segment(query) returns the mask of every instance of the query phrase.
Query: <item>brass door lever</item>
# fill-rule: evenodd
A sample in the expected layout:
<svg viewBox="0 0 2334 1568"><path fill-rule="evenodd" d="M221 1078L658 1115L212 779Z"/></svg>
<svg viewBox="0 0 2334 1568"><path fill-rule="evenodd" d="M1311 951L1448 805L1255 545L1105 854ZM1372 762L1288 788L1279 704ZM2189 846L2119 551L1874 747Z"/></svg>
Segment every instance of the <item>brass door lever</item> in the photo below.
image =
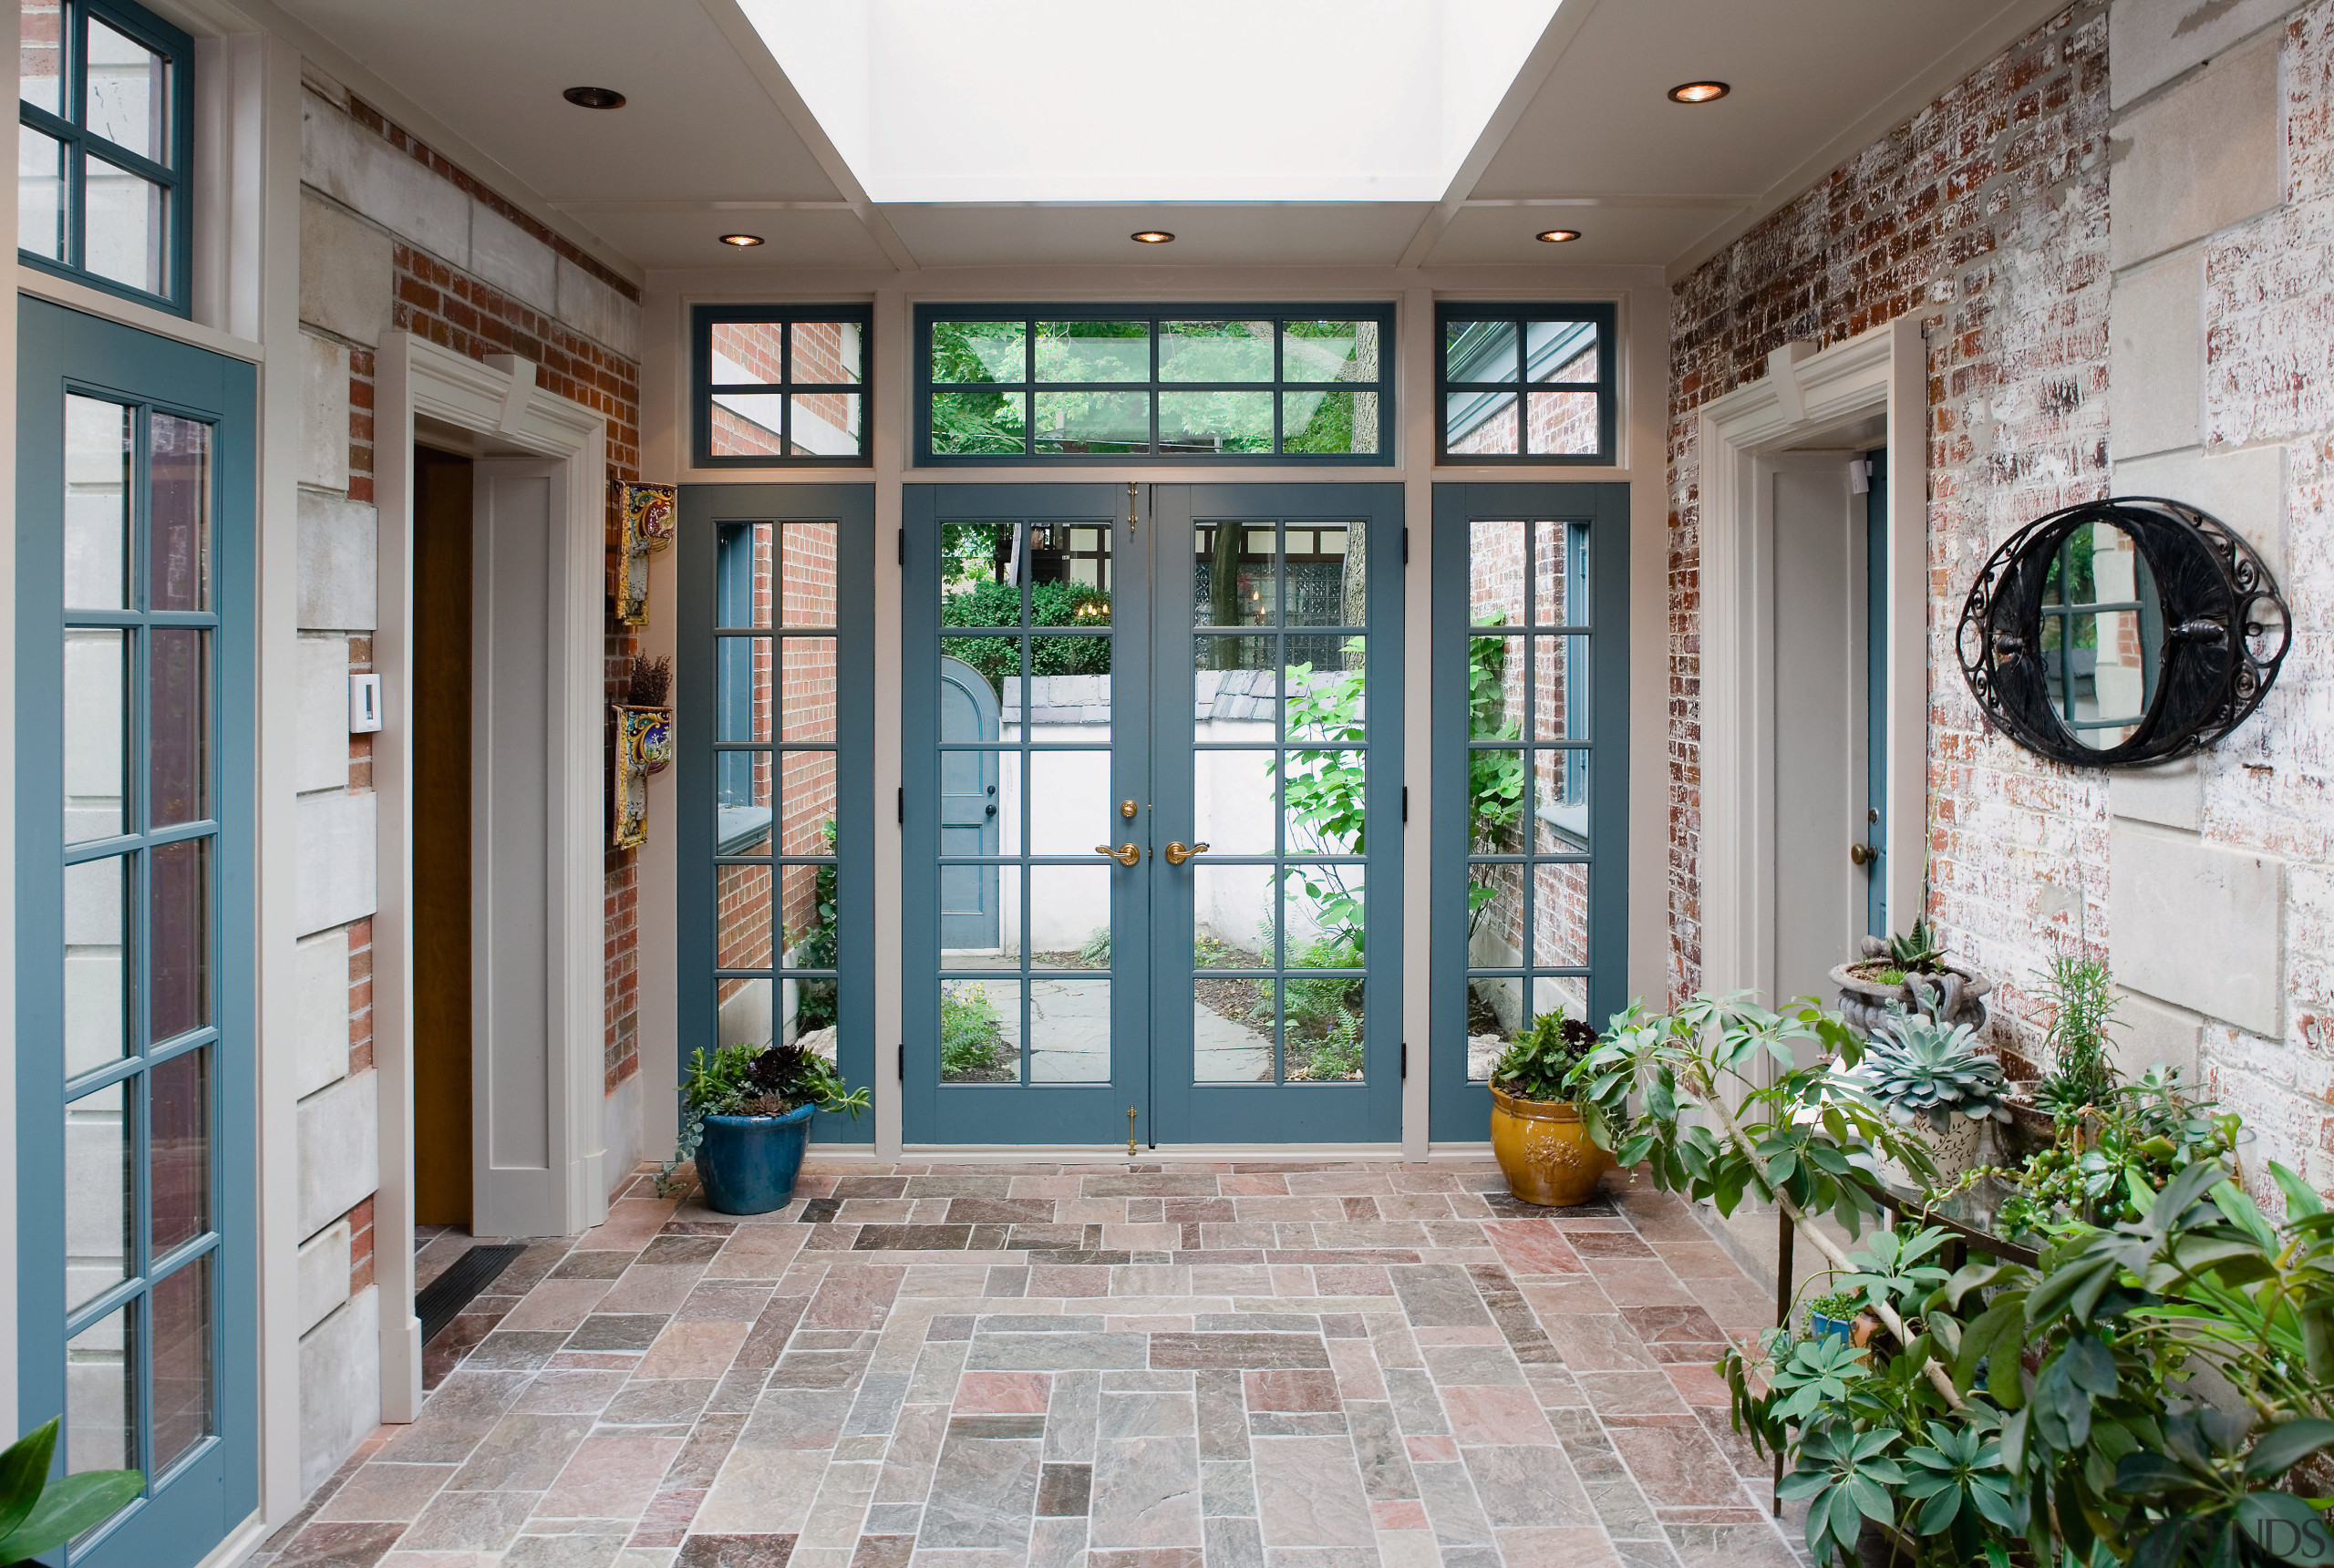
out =
<svg viewBox="0 0 2334 1568"><path fill-rule="evenodd" d="M1099 844L1095 847L1095 852L1118 861L1122 866L1132 868L1141 860L1142 851L1139 846L1131 841L1113 849L1107 844Z"/></svg>
<svg viewBox="0 0 2334 1568"><path fill-rule="evenodd" d="M1211 847L1208 842L1203 841L1187 846L1179 840L1169 843L1161 852L1171 866L1180 866L1187 861L1207 851Z"/></svg>

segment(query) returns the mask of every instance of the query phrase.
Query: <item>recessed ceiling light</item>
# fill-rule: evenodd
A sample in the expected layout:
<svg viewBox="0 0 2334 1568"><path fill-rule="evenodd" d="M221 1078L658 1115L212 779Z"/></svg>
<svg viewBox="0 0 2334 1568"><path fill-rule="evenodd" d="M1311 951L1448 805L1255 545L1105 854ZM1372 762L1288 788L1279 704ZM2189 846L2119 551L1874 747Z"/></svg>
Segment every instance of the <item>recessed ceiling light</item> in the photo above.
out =
<svg viewBox="0 0 2334 1568"><path fill-rule="evenodd" d="M749 233L736 232L718 236L720 243L740 249L760 246L765 242L763 236Z"/></svg>
<svg viewBox="0 0 2334 1568"><path fill-rule="evenodd" d="M1559 243L1575 241L1580 238L1580 231L1566 229L1552 229L1536 233L1535 237L1540 242Z"/></svg>
<svg viewBox="0 0 2334 1568"><path fill-rule="evenodd" d="M1678 85L1668 90L1666 96L1672 101L1687 104L1698 104L1710 102L1723 98L1730 92L1730 84L1719 81L1696 81Z"/></svg>
<svg viewBox="0 0 2334 1568"><path fill-rule="evenodd" d="M1176 235L1168 232L1152 230L1134 232L1129 237L1135 242L1156 245L1172 242Z"/></svg>
<svg viewBox="0 0 2334 1568"><path fill-rule="evenodd" d="M627 102L625 95L612 88L588 86L578 86L564 90L563 96L567 101L579 107L594 109L612 109L623 107Z"/></svg>

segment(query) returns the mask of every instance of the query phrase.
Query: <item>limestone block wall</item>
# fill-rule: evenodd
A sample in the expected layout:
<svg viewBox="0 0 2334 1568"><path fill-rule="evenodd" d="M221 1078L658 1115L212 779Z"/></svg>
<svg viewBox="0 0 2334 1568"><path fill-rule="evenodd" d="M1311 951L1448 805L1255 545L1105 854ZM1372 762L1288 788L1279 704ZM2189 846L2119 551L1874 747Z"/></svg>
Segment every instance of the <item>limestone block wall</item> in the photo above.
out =
<svg viewBox="0 0 2334 1568"><path fill-rule="evenodd" d="M380 874L369 738L346 733L347 676L371 668L379 524L373 487L375 355L385 329L406 329L476 357L509 351L539 364L538 385L607 415L611 479L637 477L639 317L637 290L312 67L304 73L300 315L306 359L299 464L300 731L297 743L299 1191L303 1485L319 1483L379 1420L379 1299L373 1282L372 1207L378 1186L377 1079L371 1058L371 923ZM637 1153L632 856L606 861L608 1167L620 1180ZM605 673L613 689L626 676L633 646L611 624Z"/></svg>
<svg viewBox="0 0 2334 1568"><path fill-rule="evenodd" d="M2322 265L2334 224L2334 4L2246 0L2201 9L2182 0L2090 0L2073 5L1677 284L1672 369L1672 986L1699 984L1699 468L1691 411L1760 373L1766 352L1791 339L1833 343L1919 306L1936 313L1928 341L1930 644L1927 906L1953 949L1998 978L1994 1037L2008 1054L2032 1055L2043 1019L2033 975L2054 953L2104 958L2124 988L2124 1062L2188 1065L2261 1135L2262 1150L2334 1191L2334 976L2323 957L2334 931L2334 822L2327 800L2331 569L2323 495L2334 439L2334 287ZM2264 709L2211 754L2166 769L2104 773L2049 764L1988 731L1960 680L1950 644L1963 598L1987 553L2043 511L2109 493L2170 494L2212 511L2255 543L2279 575L2296 615L2295 650Z"/></svg>

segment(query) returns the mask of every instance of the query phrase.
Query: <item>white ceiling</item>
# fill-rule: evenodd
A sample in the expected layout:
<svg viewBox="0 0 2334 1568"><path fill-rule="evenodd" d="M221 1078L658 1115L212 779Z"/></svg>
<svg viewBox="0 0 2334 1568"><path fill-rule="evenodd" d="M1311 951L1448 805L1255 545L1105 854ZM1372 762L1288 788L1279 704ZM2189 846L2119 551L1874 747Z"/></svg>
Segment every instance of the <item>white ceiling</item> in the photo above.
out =
<svg viewBox="0 0 2334 1568"><path fill-rule="evenodd" d="M529 191L640 270L792 264L873 270L1104 263L1436 266L1552 262L1689 266L1910 114L2057 9L2058 0L1566 0L1440 203L909 204L874 202L732 0L278 0L385 84L532 188ZM1714 105L1679 107L1662 96L1674 83L1709 76L1730 82L1733 94ZM1172 108L1172 81L1147 84L1131 68L1124 93L1130 115ZM630 100L614 112L573 108L559 94L580 84L614 87ZM1128 232L1155 226L1179 235L1172 253L1131 245ZM738 253L715 239L737 229L766 235L765 247ZM1042 82L997 82L999 114ZM1582 240L1556 248L1531 238L1545 228L1579 229Z"/></svg>

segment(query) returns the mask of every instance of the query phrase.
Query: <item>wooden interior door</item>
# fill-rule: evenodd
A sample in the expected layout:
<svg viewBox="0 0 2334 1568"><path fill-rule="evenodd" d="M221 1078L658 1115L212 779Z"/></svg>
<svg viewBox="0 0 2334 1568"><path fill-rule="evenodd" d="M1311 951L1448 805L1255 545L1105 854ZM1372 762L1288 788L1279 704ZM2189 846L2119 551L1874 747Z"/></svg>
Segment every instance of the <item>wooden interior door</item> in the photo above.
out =
<svg viewBox="0 0 2334 1568"><path fill-rule="evenodd" d="M473 548L471 459L416 448L414 647L413 797L417 850L413 864L415 1222L468 1227L472 1218L471 743Z"/></svg>

